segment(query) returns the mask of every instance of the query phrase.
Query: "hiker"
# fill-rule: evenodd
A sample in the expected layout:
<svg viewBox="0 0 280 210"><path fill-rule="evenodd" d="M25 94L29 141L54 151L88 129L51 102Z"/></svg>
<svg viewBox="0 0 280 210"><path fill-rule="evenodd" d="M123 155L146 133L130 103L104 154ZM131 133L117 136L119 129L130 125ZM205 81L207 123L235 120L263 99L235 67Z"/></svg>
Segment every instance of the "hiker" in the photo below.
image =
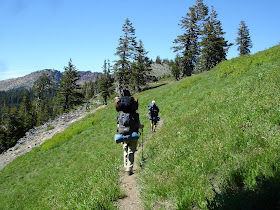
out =
<svg viewBox="0 0 280 210"><path fill-rule="evenodd" d="M154 100L151 101L153 102L149 105L148 106L149 113L149 117L151 125L151 132L155 132L156 128L156 125L160 118L158 117L159 109L156 105Z"/></svg>
<svg viewBox="0 0 280 210"><path fill-rule="evenodd" d="M134 132L138 133L138 130L143 128L145 126L140 124L139 115L136 111L138 108L138 102L136 98L131 97L130 93L128 90L124 90L124 97L116 99L116 110L120 112L117 116L117 130L119 134L123 137L128 135L129 139L125 139L121 142L124 152L124 167L126 172L129 176L133 174L134 154L137 148L138 142L138 141L139 136ZM133 134L137 135L137 138L134 138Z"/></svg>

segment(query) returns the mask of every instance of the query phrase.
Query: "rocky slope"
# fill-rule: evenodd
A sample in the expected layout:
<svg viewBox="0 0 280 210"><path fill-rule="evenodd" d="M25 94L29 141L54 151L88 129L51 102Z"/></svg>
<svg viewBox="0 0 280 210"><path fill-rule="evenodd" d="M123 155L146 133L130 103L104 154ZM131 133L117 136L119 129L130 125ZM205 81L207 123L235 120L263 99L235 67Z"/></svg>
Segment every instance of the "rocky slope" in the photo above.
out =
<svg viewBox="0 0 280 210"><path fill-rule="evenodd" d="M97 110L105 107L105 105L101 105L101 102L97 101L94 103L99 104L99 108L94 108L89 111L84 107L80 107L80 109L74 111L66 114L66 113L60 116L55 120L51 120L43 125L34 128L29 130L24 137L19 140L15 146L9 149L0 155L0 170L6 166L7 164L11 162L16 158L32 150L33 147L37 147L41 145L44 141L51 138L58 133L63 131L72 123L77 121L81 119L87 115L93 113Z"/></svg>

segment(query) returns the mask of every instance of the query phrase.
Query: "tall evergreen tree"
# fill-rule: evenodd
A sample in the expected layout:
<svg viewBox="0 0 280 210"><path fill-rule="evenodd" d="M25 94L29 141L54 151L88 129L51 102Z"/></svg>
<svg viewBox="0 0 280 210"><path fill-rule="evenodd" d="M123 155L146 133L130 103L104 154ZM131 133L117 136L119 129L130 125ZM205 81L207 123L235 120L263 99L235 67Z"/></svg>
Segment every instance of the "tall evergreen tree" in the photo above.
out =
<svg viewBox="0 0 280 210"><path fill-rule="evenodd" d="M90 108L89 107L90 99L93 97L94 93L94 84L92 80L88 81L90 82L84 82L86 83L82 86L82 90L84 97L86 105L86 109Z"/></svg>
<svg viewBox="0 0 280 210"><path fill-rule="evenodd" d="M23 127L25 132L27 131L34 126L35 123L33 119L32 111L32 107L30 99L27 91L25 91L22 101L20 105L19 113L19 117L21 121L22 127Z"/></svg>
<svg viewBox="0 0 280 210"><path fill-rule="evenodd" d="M201 45L202 49L201 56L202 69L205 70L209 70L215 66L220 62L226 59L226 53L228 49L229 46L225 40L224 35L225 33L222 28L221 23L217 18L217 14L213 7L211 7L211 11L210 15L206 20L203 31L202 32L202 38Z"/></svg>
<svg viewBox="0 0 280 210"><path fill-rule="evenodd" d="M18 112L16 108L11 108L10 111L8 119L8 125L6 133L6 142L7 148L13 147L17 142L24 134L24 130L21 125L20 120L18 116Z"/></svg>
<svg viewBox="0 0 280 210"><path fill-rule="evenodd" d="M250 47L251 49L253 45L251 39L251 38L249 34L249 30L247 24L246 26L245 21L242 20L240 23L238 30L238 37L236 39L236 44L238 47L239 55L246 55L250 54Z"/></svg>
<svg viewBox="0 0 280 210"><path fill-rule="evenodd" d="M142 40L140 40L138 46L136 47L136 51L133 64L132 65L132 78L131 76L132 84L132 89L133 89L139 92L141 89L140 87L144 85L146 85L146 76L150 69L150 61L148 57L147 56L148 53L144 48Z"/></svg>
<svg viewBox="0 0 280 210"><path fill-rule="evenodd" d="M114 82L112 75L110 74L111 70L111 67L109 59L107 63L106 59L104 62L103 69L103 74L102 78L100 82L101 90L101 96L102 94L104 104L107 105L107 99L113 92L114 91L113 86L113 80Z"/></svg>
<svg viewBox="0 0 280 210"><path fill-rule="evenodd" d="M70 60L67 67L65 65L63 74L61 78L58 90L58 95L57 99L62 111L64 112L68 112L75 105L77 105L81 103L82 98L81 93L77 92L80 88L80 87L77 83L78 79L79 79L77 70L75 65L72 64L72 60L70 58Z"/></svg>
<svg viewBox="0 0 280 210"><path fill-rule="evenodd" d="M1 119L0 125L4 127L8 127L5 125L7 125L7 121L9 114L9 106L8 108L7 104L5 100L4 102L1 106L1 117L0 121Z"/></svg>
<svg viewBox="0 0 280 210"><path fill-rule="evenodd" d="M202 36L202 32L204 28L204 25L207 20L208 14L208 6L204 4L203 0L196 0L196 3L194 7L196 19L196 23L198 30L198 42L201 42Z"/></svg>
<svg viewBox="0 0 280 210"><path fill-rule="evenodd" d="M43 73L35 83L34 82L33 88L36 98L34 101L35 110L35 117L37 121L37 125L39 125L43 123L54 116L55 114L53 108L53 101L55 89L55 84L51 77L52 76L49 76L45 73Z"/></svg>
<svg viewBox="0 0 280 210"><path fill-rule="evenodd" d="M181 20L181 24L179 24L184 31L183 35L179 35L174 41L175 44L179 44L179 46L177 46L173 47L174 51L174 52L178 52L181 53L182 71L182 75L183 77L187 76L191 76L192 73L194 69L196 63L197 57L199 54L199 48L198 41L199 29L197 23L197 18L196 11L195 7L191 7L189 8L190 12Z"/></svg>
<svg viewBox="0 0 280 210"><path fill-rule="evenodd" d="M172 60L169 64L169 65L171 68L171 72L175 79L178 80L179 80L180 76L180 72L181 70L180 66L181 62L180 59L181 59L179 55L176 55L174 63Z"/></svg>
<svg viewBox="0 0 280 210"><path fill-rule="evenodd" d="M158 57L157 55L155 62L155 63L160 64L162 64L162 60L159 55Z"/></svg>
<svg viewBox="0 0 280 210"><path fill-rule="evenodd" d="M6 132L2 126L0 126L0 154L7 149L6 136Z"/></svg>
<svg viewBox="0 0 280 210"><path fill-rule="evenodd" d="M117 82L120 96L124 95L123 94L123 90L128 88L130 83L131 71L131 62L133 61L135 50L137 43L136 44L135 30L131 23L129 19L126 19L125 23L122 30L125 33L120 37L119 42L119 46L117 47L117 51L115 55L119 56L119 60L116 61L115 66L116 64L115 73Z"/></svg>

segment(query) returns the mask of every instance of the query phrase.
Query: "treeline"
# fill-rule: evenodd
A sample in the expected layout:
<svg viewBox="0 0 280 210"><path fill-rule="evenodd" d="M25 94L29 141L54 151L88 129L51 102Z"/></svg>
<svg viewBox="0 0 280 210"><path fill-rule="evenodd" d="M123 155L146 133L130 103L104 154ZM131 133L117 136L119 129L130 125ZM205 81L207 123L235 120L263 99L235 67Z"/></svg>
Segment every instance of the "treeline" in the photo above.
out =
<svg viewBox="0 0 280 210"><path fill-rule="evenodd" d="M6 92L1 92L0 97L1 102L0 111L0 153L15 145L20 138L24 136L27 131L35 126L39 126L63 113L68 112L76 106L86 103L88 109L89 100L95 95L100 93L104 99L104 103L107 103L107 98L113 93L113 77L110 73L110 68L108 62L105 61L104 68L104 74L102 74L94 81L90 81L81 87L77 83L79 78L77 69L70 58L68 66L64 67L64 72L58 85L55 84L52 75L49 76L44 72L34 84L31 90L20 89Z"/></svg>
<svg viewBox="0 0 280 210"><path fill-rule="evenodd" d="M218 15L213 6L212 6L209 12L208 6L203 3L203 0L196 0L196 4L188 9L189 10L185 17L183 17L180 24L183 34L178 36L174 41L175 46L171 49L178 53L174 61L170 63L172 73L176 80L186 76L191 76L194 72L199 73L204 71L208 71L214 67L219 63L225 60L228 48L234 44L227 42L224 37L225 33L222 28L221 20L218 20ZM240 26L238 29L238 36L236 39L236 43L240 55L249 55L252 44L248 28L245 23L245 21L241 21Z"/></svg>

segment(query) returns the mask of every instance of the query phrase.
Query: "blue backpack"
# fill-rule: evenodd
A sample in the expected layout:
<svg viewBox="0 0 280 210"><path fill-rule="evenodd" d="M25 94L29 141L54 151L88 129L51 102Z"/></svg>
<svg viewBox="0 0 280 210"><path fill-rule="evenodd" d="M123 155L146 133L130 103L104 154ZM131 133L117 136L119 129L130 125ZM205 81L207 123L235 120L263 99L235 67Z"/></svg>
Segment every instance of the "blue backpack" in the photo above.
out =
<svg viewBox="0 0 280 210"><path fill-rule="evenodd" d="M150 104L148 107L149 113L149 119L151 120L155 120L159 121L158 112L159 114L159 108L154 104L155 105Z"/></svg>

